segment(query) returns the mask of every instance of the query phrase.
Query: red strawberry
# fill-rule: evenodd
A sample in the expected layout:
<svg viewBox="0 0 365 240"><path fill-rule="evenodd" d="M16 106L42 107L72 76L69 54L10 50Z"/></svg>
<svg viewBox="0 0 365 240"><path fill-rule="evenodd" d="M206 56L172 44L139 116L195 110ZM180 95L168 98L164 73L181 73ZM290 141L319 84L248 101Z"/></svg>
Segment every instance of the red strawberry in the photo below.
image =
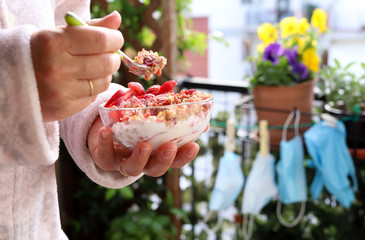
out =
<svg viewBox="0 0 365 240"><path fill-rule="evenodd" d="M188 89L190 90L185 90L185 94L188 95L190 95L198 91L194 89Z"/></svg>
<svg viewBox="0 0 365 240"><path fill-rule="evenodd" d="M143 95L136 97L139 99L146 99L153 98L156 96L150 93L147 93Z"/></svg>
<svg viewBox="0 0 365 240"><path fill-rule="evenodd" d="M128 90L122 97L123 100L126 100L130 98L131 97L136 95L136 91L132 89Z"/></svg>
<svg viewBox="0 0 365 240"><path fill-rule="evenodd" d="M172 80L165 82L160 88L158 94L166 93L172 91L175 86L178 83L174 80Z"/></svg>
<svg viewBox="0 0 365 240"><path fill-rule="evenodd" d="M109 105L109 107L116 106L114 107L119 107L119 105L122 101L122 97L118 98Z"/></svg>
<svg viewBox="0 0 365 240"><path fill-rule="evenodd" d="M143 64L149 67L152 67L153 65L153 59L151 57L147 57L143 59Z"/></svg>
<svg viewBox="0 0 365 240"><path fill-rule="evenodd" d="M144 94L145 92L143 87L140 83L136 82L130 82L129 81L128 86L130 89L135 91L136 92L136 96L139 96Z"/></svg>
<svg viewBox="0 0 365 240"><path fill-rule="evenodd" d="M118 90L106 103L104 106L105 107L109 107L111 104L112 103L117 99L121 97L125 92L121 90Z"/></svg>
<svg viewBox="0 0 365 240"><path fill-rule="evenodd" d="M157 95L160 89L160 85L154 85L150 86L146 91L146 95L148 93L155 95Z"/></svg>
<svg viewBox="0 0 365 240"><path fill-rule="evenodd" d="M116 122L120 122L122 117L123 117L123 115L122 111L112 111L108 113L108 116L111 122L116 123Z"/></svg>

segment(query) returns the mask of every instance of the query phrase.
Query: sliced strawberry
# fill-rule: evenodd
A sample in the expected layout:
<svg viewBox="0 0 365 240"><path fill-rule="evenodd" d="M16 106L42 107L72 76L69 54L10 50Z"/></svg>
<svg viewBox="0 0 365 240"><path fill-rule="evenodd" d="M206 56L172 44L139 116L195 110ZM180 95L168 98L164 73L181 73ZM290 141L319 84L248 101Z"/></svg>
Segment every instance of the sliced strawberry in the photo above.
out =
<svg viewBox="0 0 365 240"><path fill-rule="evenodd" d="M130 98L131 97L136 95L136 91L132 89L128 90L122 97L122 98L124 101Z"/></svg>
<svg viewBox="0 0 365 240"><path fill-rule="evenodd" d="M160 70L159 68L156 74L159 76L161 76L162 72L161 68Z"/></svg>
<svg viewBox="0 0 365 240"><path fill-rule="evenodd" d="M121 97L125 92L121 90L118 90L106 103L104 106L105 107L109 107L111 104L112 103L117 99Z"/></svg>
<svg viewBox="0 0 365 240"><path fill-rule="evenodd" d="M111 122L113 123L120 122L122 117L123 117L122 111L112 111L108 113L108 116Z"/></svg>
<svg viewBox="0 0 365 240"><path fill-rule="evenodd" d="M194 89L188 89L190 90L185 90L185 94L188 95L190 95L198 91Z"/></svg>
<svg viewBox="0 0 365 240"><path fill-rule="evenodd" d="M136 96L139 96L144 94L145 92L143 87L140 83L136 82L130 82L129 81L128 86L130 89L135 91L136 92Z"/></svg>
<svg viewBox="0 0 365 240"><path fill-rule="evenodd" d="M145 80L149 81L150 79L148 75L143 76L145 77Z"/></svg>
<svg viewBox="0 0 365 240"><path fill-rule="evenodd" d="M147 57L143 59L143 64L149 67L152 67L153 65L153 59L151 57Z"/></svg>
<svg viewBox="0 0 365 240"><path fill-rule="evenodd" d="M178 83L174 80L172 80L165 82L160 88L158 94L166 93L172 91L175 86Z"/></svg>
<svg viewBox="0 0 365 240"><path fill-rule="evenodd" d="M114 107L119 107L119 106L123 99L121 98L123 97L120 97L118 98L109 105L109 107L116 106Z"/></svg>
<svg viewBox="0 0 365 240"><path fill-rule="evenodd" d="M156 95L149 93L147 93L143 95L136 97L139 99L145 99L154 98L155 96Z"/></svg>
<svg viewBox="0 0 365 240"><path fill-rule="evenodd" d="M123 105L124 107L129 108L135 108L146 107L144 106L143 106L142 102L135 96L131 96Z"/></svg>
<svg viewBox="0 0 365 240"><path fill-rule="evenodd" d="M157 95L160 89L160 85L154 85L150 86L146 91L146 94L151 93L149 94Z"/></svg>

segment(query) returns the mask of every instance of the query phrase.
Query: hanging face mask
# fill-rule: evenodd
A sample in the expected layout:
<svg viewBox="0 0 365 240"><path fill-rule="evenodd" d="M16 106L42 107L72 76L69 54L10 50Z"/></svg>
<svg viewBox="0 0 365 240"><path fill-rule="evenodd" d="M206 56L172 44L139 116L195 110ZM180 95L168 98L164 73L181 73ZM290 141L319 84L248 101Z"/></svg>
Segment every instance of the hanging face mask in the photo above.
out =
<svg viewBox="0 0 365 240"><path fill-rule="evenodd" d="M226 135L225 152L224 156L220 160L219 165L214 187L210 200L209 205L209 211L215 211L224 210L230 206L237 198L239 194L242 190L244 182L244 178L241 167L240 163L240 159L238 155L234 153L235 143L234 144L235 134L234 122L232 119L228 119L226 125Z"/></svg>
<svg viewBox="0 0 365 240"><path fill-rule="evenodd" d="M244 183L244 176L241 168L241 164L240 157L233 152L234 148L234 142L235 132L233 122L227 120L227 132L226 136L227 140L226 147L226 151L224 155L220 160L213 190L209 203L209 210L204 219L205 224L215 211L221 211L225 210L232 205L242 191ZM223 221L219 214L218 217L218 224L211 231L215 232L219 229Z"/></svg>
<svg viewBox="0 0 365 240"><path fill-rule="evenodd" d="M299 129L300 111L292 111L288 117L283 128L282 136L282 140L280 144L280 159L277 165L279 196L279 200L277 206L277 217L282 224L287 227L292 227L298 224L304 216L305 208L305 203L307 199L306 178L305 174L303 142L299 133ZM281 214L281 203L288 204L296 203L297 202L301 202L301 208L299 213L295 220L291 222L284 220ZM286 135L288 126L294 116L295 114L295 137L287 142Z"/></svg>
<svg viewBox="0 0 365 240"><path fill-rule="evenodd" d="M260 122L260 142L263 138L263 140L260 144L260 150L257 154L252 168L247 178L246 185L244 191L243 199L242 204L242 212L244 216L245 221L243 222L248 223L248 227L244 224L243 228L243 232L245 236L245 239L250 239L252 235L253 224L254 216L258 214L271 199L277 195L278 191L275 182L275 170L274 166L275 162L275 158L266 150L262 152L264 145L267 150L269 145L268 141L269 137L268 136L267 127L261 127L262 125ZM247 216L251 216L248 222L247 220Z"/></svg>
<svg viewBox="0 0 365 240"><path fill-rule="evenodd" d="M313 126L305 132L304 136L306 145L309 153L312 158L313 162L312 162L317 171L316 172L315 177L311 185L310 190L312 196L314 200L318 199L324 185L328 191L330 193L335 196L339 203L347 209L355 199L354 192L358 187L354 164L346 144L346 133L344 124L340 121L330 123L327 121L321 121ZM351 177L353 184L353 188L351 188L351 184L348 177Z"/></svg>
<svg viewBox="0 0 365 240"><path fill-rule="evenodd" d="M213 191L210 199L209 206L209 210L214 211L224 210L231 206L237 198L239 194L242 190L244 182L244 177L241 168L240 163L240 159L238 155L232 152L226 152L222 158L220 159L218 171Z"/></svg>
<svg viewBox="0 0 365 240"><path fill-rule="evenodd" d="M250 173L247 179L243 197L242 212L244 214L250 214L257 215L261 210L273 197L277 195L278 190L274 182L274 167L275 159L270 153L265 156L261 156L259 151L254 163Z"/></svg>

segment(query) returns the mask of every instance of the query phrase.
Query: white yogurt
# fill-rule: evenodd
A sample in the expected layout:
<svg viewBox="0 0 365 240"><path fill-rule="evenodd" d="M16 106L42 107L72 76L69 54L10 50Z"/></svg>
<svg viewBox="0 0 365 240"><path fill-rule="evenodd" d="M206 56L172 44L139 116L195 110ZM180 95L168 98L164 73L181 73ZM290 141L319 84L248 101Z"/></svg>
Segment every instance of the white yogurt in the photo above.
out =
<svg viewBox="0 0 365 240"><path fill-rule="evenodd" d="M168 142L173 142L179 147L191 141L197 140L207 127L210 119L210 114L200 114L204 116L191 115L186 119L177 121L172 125L166 125L164 121L159 121L154 117L134 119L129 119L128 121L115 123L112 127L113 136L120 144L132 150L138 143L145 141L149 142L155 151L161 144Z"/></svg>

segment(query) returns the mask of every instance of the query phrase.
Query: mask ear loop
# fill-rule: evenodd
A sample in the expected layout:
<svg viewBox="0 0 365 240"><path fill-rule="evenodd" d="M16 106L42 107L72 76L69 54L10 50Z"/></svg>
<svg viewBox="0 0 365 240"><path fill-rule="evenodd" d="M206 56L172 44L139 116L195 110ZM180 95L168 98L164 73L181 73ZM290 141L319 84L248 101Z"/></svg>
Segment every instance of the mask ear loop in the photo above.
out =
<svg viewBox="0 0 365 240"><path fill-rule="evenodd" d="M279 199L278 201L276 211L277 217L280 223L286 227L290 228L295 226L301 221L304 216L305 211L306 207L306 204L303 200L301 203L301 207L298 215L294 221L290 222L286 221L282 216L281 211L282 207L282 203Z"/></svg>
<svg viewBox="0 0 365 240"><path fill-rule="evenodd" d="M279 198L278 201L276 211L277 217L280 223L286 227L290 228L295 226L301 221L304 216L306 206L306 202L304 201L301 202L301 207L298 216L291 222L286 221L282 216L281 211L282 207L282 203ZM299 110L295 110L290 113L284 125L283 130L282 139L286 141L286 137L287 131L288 126L295 114L294 126L295 128L295 136L299 136L299 130L300 112Z"/></svg>
<svg viewBox="0 0 365 240"><path fill-rule="evenodd" d="M208 212L205 216L203 220L204 224L204 225L203 229L208 233L215 233L222 227L223 223L223 219L218 213L218 222L216 226L211 229L208 228L208 224L207 224L210 218L213 216L214 212L212 211L208 211Z"/></svg>
<svg viewBox="0 0 365 240"><path fill-rule="evenodd" d="M244 214L244 219L242 229L243 235L245 240L250 240L252 237L253 230L254 218L255 218L254 214L246 214L245 216Z"/></svg>

